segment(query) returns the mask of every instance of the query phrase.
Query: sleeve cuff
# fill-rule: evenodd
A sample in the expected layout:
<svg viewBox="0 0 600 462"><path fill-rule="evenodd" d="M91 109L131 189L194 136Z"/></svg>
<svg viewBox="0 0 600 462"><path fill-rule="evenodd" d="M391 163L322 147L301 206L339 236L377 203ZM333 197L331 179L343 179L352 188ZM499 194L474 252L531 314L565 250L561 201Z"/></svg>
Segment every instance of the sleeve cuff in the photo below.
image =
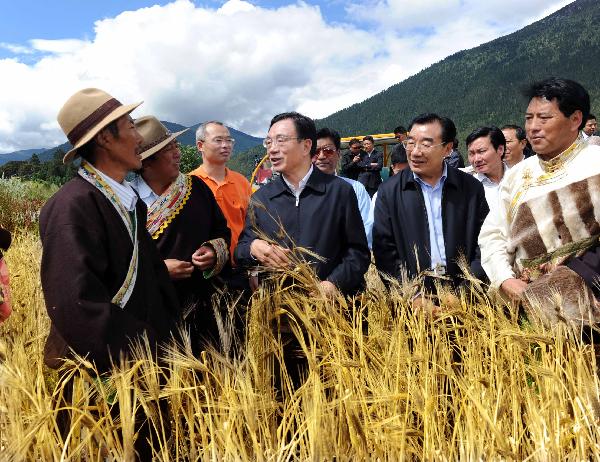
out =
<svg viewBox="0 0 600 462"><path fill-rule="evenodd" d="M229 254L228 247L226 242L223 238L219 238L204 242L201 246L210 246L215 251L216 257L216 262L214 266L209 270L205 270L203 273L204 278L208 279L220 273L226 264L229 258Z"/></svg>

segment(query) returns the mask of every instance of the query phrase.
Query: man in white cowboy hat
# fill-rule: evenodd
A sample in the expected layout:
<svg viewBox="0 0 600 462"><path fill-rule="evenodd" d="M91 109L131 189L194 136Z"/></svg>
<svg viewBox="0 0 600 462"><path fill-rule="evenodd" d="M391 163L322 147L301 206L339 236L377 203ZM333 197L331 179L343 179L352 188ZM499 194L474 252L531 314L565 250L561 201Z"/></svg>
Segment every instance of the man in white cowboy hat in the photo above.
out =
<svg viewBox="0 0 600 462"><path fill-rule="evenodd" d="M147 228L165 262L177 292L182 311L181 316L189 328L193 347L198 349L206 339L219 340L217 324L210 302L213 291L212 277L220 273L229 260L229 246L231 234L226 221L209 187L197 177L183 174L179 172L181 153L176 138L188 129L173 134L154 116L145 116L136 120L135 125L143 140L141 151L142 169L131 184L148 207Z"/></svg>
<svg viewBox="0 0 600 462"><path fill-rule="evenodd" d="M127 172L141 168L142 160L139 151L142 140L129 114L140 104L124 105L102 90L90 88L79 91L69 98L58 114L58 121L73 147L64 157L64 163L81 156L81 166L76 176L59 190L43 207L40 217L40 232L43 248L41 272L42 287L51 324L44 355L46 363L51 367L57 368L72 350L94 362L101 373L110 368L111 358L118 358L121 352L128 352L133 340L145 334L153 348L170 337L179 308L177 298L164 263L146 229L146 207L125 179Z"/></svg>

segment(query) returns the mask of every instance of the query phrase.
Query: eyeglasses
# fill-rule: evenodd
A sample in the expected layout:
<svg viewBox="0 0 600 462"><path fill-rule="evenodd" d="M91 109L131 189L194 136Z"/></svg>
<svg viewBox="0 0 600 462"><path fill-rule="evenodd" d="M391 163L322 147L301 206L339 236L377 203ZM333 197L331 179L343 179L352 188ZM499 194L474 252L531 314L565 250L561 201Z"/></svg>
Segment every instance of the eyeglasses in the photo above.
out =
<svg viewBox="0 0 600 462"><path fill-rule="evenodd" d="M233 146L235 143L235 139L230 137L231 138L216 138L212 140L207 140L204 142L208 142L215 145L229 145Z"/></svg>
<svg viewBox="0 0 600 462"><path fill-rule="evenodd" d="M406 140L402 142L402 144L407 152L412 152L415 148L419 147L422 152L427 152L433 149L433 148L447 144L449 142L444 142L434 145L433 145L428 141L424 141L420 143L417 143L413 140Z"/></svg>
<svg viewBox="0 0 600 462"><path fill-rule="evenodd" d="M276 136L275 139L267 138L266 137L263 141L263 147L267 148L268 149L273 146L280 145L284 144L293 139L296 140L301 140L304 138L285 136L281 135L283 136Z"/></svg>
<svg viewBox="0 0 600 462"><path fill-rule="evenodd" d="M333 155L337 152L336 148L332 146L322 146L324 147L320 147L316 148L315 155L318 155L322 153L324 155L328 157L332 156Z"/></svg>

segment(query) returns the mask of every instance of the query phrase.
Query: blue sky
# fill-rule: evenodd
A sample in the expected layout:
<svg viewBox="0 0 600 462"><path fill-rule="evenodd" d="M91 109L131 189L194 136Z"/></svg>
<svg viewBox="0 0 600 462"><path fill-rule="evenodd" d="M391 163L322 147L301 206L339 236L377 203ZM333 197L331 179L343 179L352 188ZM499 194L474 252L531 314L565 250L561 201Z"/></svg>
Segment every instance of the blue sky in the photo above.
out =
<svg viewBox="0 0 600 462"><path fill-rule="evenodd" d="M57 123L55 115L69 96L85 87L99 87L124 102L145 101L133 116L149 115L188 126L206 120L217 119L247 133L262 137L273 114L294 109L318 119L369 97L460 50L471 48L515 31L565 6L571 0L334 0L320 1L264 0L35 0L0 0L0 154L24 149L56 146L66 140Z"/></svg>
<svg viewBox="0 0 600 462"><path fill-rule="evenodd" d="M69 38L88 39L94 36L94 22L100 19L114 17L125 11L134 11L141 8L170 3L173 0L26 0L5 0L0 3L0 43L26 46L31 39L64 39ZM341 0L332 0L326 2L306 1L307 4L318 5L324 17L333 22L343 21L346 17L344 6L345 2ZM270 9L283 6L293 2L282 0L258 0L251 3ZM215 8L223 4L223 1L202 1L192 0L195 5ZM14 56L15 54L5 48L0 47L0 59ZM34 61L34 57L27 57L29 61Z"/></svg>

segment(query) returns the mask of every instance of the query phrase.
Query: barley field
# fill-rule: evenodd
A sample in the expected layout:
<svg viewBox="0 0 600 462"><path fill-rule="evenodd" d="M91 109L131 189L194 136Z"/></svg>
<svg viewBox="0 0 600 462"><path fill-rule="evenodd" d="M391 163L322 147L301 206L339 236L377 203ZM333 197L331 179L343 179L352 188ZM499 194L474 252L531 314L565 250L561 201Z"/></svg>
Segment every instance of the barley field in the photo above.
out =
<svg viewBox="0 0 600 462"><path fill-rule="evenodd" d="M194 357L187 342L166 346L159 364L151 359L142 341L130 361L118 361L111 374L99 380L84 357L70 363L59 374L44 367L41 357L49 325L39 281L41 249L34 225L14 230L14 242L6 257L11 273L14 314L0 327L0 461L110 460L119 461L135 460L135 440L140 438L139 421L148 425L153 460L168 461L407 460L600 460L598 420L600 416L599 384L594 346L582 341L578 332L563 324L549 329L534 325L472 280L469 290L443 296L445 312L435 320L413 310L410 301L417 283L395 284L387 290L372 268L368 275L368 289L351 308L343 299L331 300L315 295L316 280L303 264L287 272L294 277L295 285L283 284L284 274L275 274L253 296L247 315L245 341L234 338L227 321L229 314L240 308L238 301L223 293L214 305L223 318L221 347ZM295 389L285 368L279 324L295 334L307 358L308 368L303 384ZM70 426L66 433L58 424L59 415L69 414ZM368 313L368 333L360 318Z"/></svg>

